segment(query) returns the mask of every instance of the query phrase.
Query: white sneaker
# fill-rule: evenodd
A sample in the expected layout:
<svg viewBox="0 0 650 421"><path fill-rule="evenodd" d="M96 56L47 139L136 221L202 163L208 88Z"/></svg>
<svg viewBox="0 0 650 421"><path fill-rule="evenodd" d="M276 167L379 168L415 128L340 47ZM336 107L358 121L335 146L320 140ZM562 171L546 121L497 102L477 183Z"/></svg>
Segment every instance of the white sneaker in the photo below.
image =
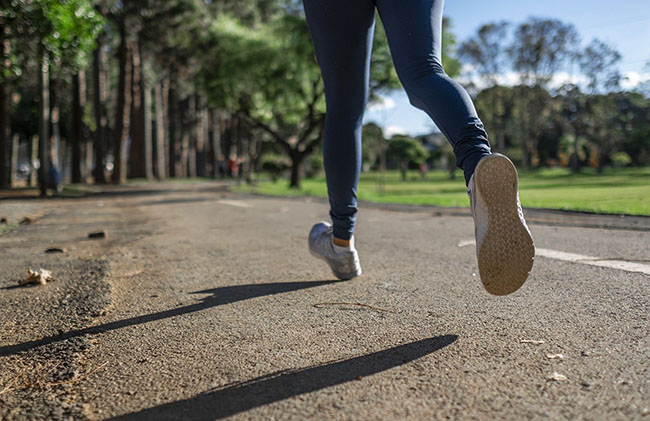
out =
<svg viewBox="0 0 650 421"><path fill-rule="evenodd" d="M352 243L351 249L339 252L335 250L333 242L333 230L331 224L324 222L319 222L313 226L310 232L308 242L311 254L325 261L330 267L336 277L342 280L347 280L359 276L362 272L357 251Z"/></svg>
<svg viewBox="0 0 650 421"><path fill-rule="evenodd" d="M498 154L492 154L481 159L478 164L468 186L472 214L474 219L478 262L480 278L486 290L493 295L506 295L514 292L522 286L532 269L535 251L532 237L525 221L518 194L518 176L514 164L505 156Z"/></svg>

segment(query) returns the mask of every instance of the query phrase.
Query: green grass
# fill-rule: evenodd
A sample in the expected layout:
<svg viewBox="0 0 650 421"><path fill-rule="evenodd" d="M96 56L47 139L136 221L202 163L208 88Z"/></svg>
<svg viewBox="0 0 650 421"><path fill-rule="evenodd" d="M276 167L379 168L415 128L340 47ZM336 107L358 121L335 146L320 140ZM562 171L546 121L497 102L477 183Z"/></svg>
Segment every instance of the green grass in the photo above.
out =
<svg viewBox="0 0 650 421"><path fill-rule="evenodd" d="M567 169L544 169L528 172L520 172L520 195L523 207L581 211L616 214L650 215L650 167L637 168L606 169L600 174L591 169L584 169L581 173L573 174ZM402 182L399 172L391 171L383 175L375 172L362 174L359 185L358 194L359 199L373 202L430 205L450 207L466 207L470 204L465 191L464 179L459 171L455 180L450 180L447 173L443 171L433 171L428 173L426 179L422 180L416 171L409 172L407 182ZM327 196L324 176L319 178L303 180L301 190L289 189L286 179L275 183L268 181L259 181L255 186L245 185L234 188L235 191L284 196Z"/></svg>

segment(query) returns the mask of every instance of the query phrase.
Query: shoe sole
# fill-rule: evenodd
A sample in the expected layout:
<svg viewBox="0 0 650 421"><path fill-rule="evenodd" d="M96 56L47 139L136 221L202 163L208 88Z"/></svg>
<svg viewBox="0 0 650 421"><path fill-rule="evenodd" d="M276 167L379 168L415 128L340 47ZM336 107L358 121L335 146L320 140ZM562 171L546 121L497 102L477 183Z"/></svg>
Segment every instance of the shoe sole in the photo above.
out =
<svg viewBox="0 0 650 421"><path fill-rule="evenodd" d="M520 219L517 209L518 176L515 166L509 159L502 155L495 154L484 158L480 161L475 171L475 186L484 202L488 218L487 229L477 253L480 277L485 289L493 295L506 295L514 292L520 288L526 280L533 266L535 250L532 237L527 229Z"/></svg>
<svg viewBox="0 0 650 421"><path fill-rule="evenodd" d="M312 252L311 246L309 249L311 254L315 257L326 262L332 271L333 274L340 280L349 280L359 276L363 273L360 267L359 270L352 273L340 273L331 268L327 259L321 255L313 251Z"/></svg>

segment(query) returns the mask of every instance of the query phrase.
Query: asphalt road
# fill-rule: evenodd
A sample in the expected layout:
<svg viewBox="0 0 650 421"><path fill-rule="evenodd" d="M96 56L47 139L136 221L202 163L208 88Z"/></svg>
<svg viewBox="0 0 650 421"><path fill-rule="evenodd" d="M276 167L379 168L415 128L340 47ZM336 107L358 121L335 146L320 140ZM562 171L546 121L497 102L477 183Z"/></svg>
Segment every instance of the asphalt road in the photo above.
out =
<svg viewBox="0 0 650 421"><path fill-rule="evenodd" d="M268 198L230 194L219 184L163 184L110 189L100 195L77 199L0 201L0 210L16 220L30 214L34 220L0 236L0 419L173 419L206 420L232 416L237 419L650 419L650 219L636 218L630 224L605 218L531 212L531 228L539 254L530 279L516 294L496 298L485 293L477 276L472 220L466 213L427 208L361 207L356 241L365 275L352 281L336 282L325 264L309 255L306 242L311 224L327 218L327 207L321 200ZM56 280L44 286L16 287L28 267L51 269ZM89 232L105 230L105 239L87 239ZM50 247L60 248L64 253L44 253Z"/></svg>

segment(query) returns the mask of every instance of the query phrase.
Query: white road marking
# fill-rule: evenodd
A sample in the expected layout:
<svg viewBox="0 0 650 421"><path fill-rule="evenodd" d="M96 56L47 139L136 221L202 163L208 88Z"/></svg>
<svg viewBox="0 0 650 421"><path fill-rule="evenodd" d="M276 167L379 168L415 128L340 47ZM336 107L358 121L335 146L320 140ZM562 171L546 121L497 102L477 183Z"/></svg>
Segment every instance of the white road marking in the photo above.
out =
<svg viewBox="0 0 650 421"><path fill-rule="evenodd" d="M596 257L572 253L563 252L544 248L536 248L536 256L575 263L621 270L629 272L641 273L650 275L650 265L634 262L630 262L621 260L603 259ZM465 240L458 243L458 247L472 246L476 244L474 240Z"/></svg>
<svg viewBox="0 0 650 421"><path fill-rule="evenodd" d="M245 202L237 200L218 200L217 203L218 203L231 206L245 208L252 208L253 206Z"/></svg>
<svg viewBox="0 0 650 421"><path fill-rule="evenodd" d="M633 262L630 262L618 260L600 259L596 257L589 256L572 253L566 253L548 249L540 248L536 248L536 255L553 259L578 263L595 266L604 267L622 270L630 272L636 272L650 275L650 265Z"/></svg>
<svg viewBox="0 0 650 421"><path fill-rule="evenodd" d="M464 247L472 245L473 247L476 243L475 244L475 240L462 240L464 241L460 241L457 246L460 247Z"/></svg>

